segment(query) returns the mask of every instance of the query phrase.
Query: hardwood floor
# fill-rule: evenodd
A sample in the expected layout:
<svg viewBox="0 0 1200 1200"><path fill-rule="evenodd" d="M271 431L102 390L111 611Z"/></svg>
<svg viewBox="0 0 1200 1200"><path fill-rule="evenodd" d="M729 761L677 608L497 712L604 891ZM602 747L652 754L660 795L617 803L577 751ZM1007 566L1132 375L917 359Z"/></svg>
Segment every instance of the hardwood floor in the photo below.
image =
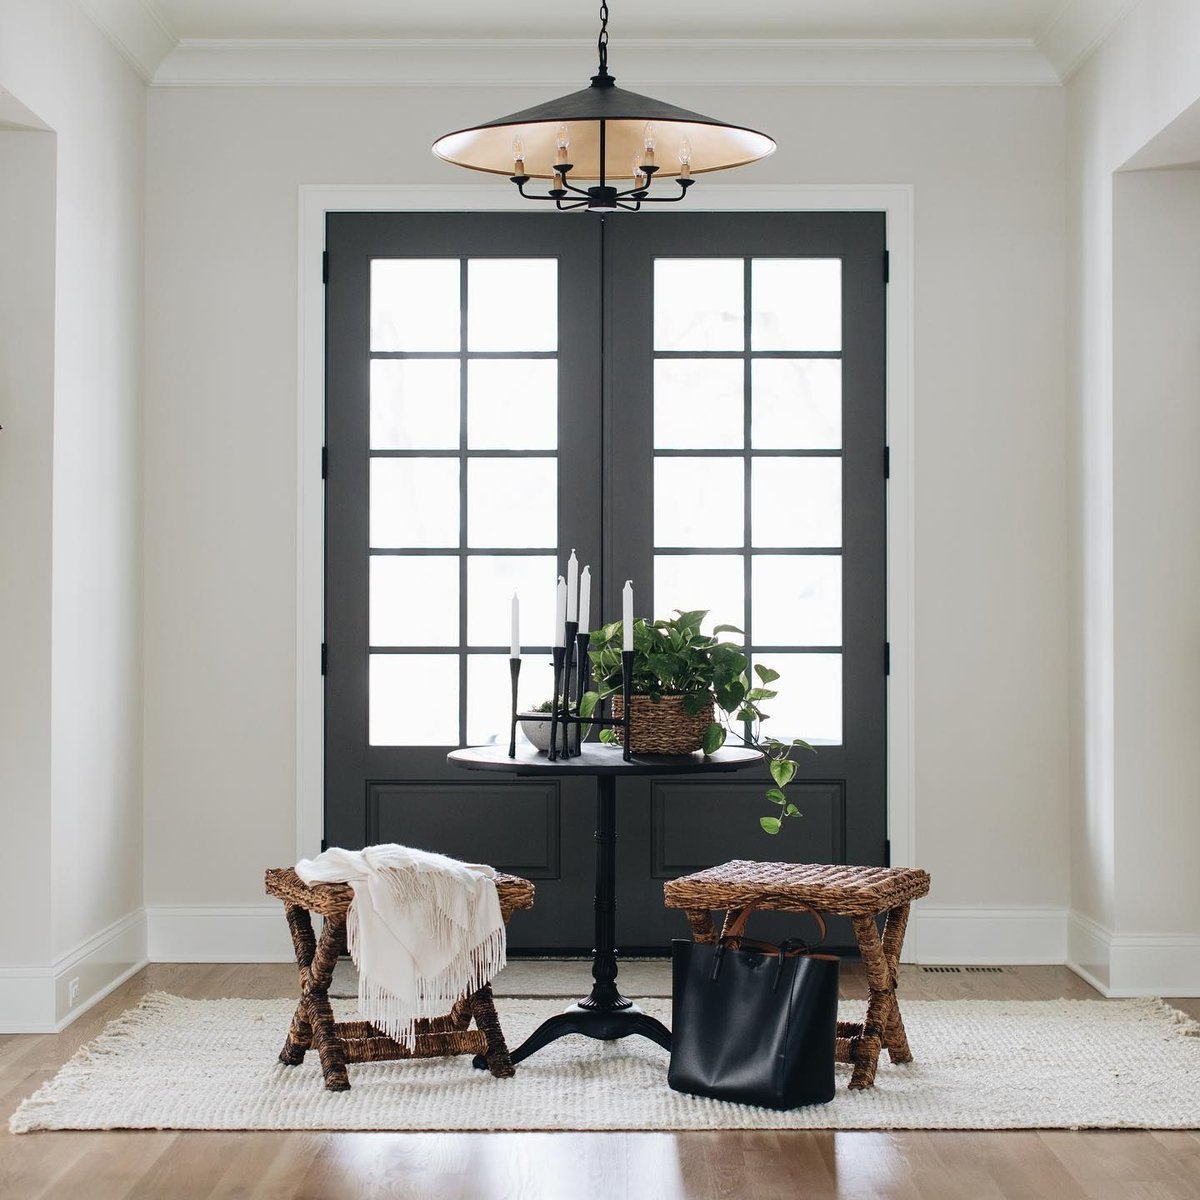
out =
<svg viewBox="0 0 1200 1200"><path fill-rule="evenodd" d="M11 1110L107 1021L149 991L164 990L193 997L293 995L294 969L284 965L154 965L141 972L61 1034L0 1037L0 1196L5 1200L125 1200L201 1200L236 1197L257 1200L585 1200L822 1200L834 1197L909 1200L1196 1200L1200 1197L1200 1132L799 1132L478 1134L109 1132L40 1133L16 1137L5 1132ZM1093 990L1064 968L1007 968L999 973L937 974L906 966L900 986L908 998L1014 998L1095 997ZM860 967L842 972L845 995L866 995ZM1200 1018L1200 1000L1174 1002Z"/></svg>

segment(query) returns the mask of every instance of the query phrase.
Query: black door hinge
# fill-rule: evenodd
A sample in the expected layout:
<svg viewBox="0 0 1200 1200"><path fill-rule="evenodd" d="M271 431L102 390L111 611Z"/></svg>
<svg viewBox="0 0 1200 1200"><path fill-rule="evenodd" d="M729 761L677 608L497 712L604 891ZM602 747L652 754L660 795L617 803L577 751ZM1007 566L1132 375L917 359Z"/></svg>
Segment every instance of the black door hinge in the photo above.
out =
<svg viewBox="0 0 1200 1200"><path fill-rule="evenodd" d="M885 446L883 452L883 471L885 480L890 478L890 446Z"/></svg>
<svg viewBox="0 0 1200 1200"><path fill-rule="evenodd" d="M323 837L321 840L320 848L322 853L328 849L328 844L327 839Z"/></svg>
<svg viewBox="0 0 1200 1200"><path fill-rule="evenodd" d="M884 651L884 671L885 675L890 675L890 642L885 642Z"/></svg>
<svg viewBox="0 0 1200 1200"><path fill-rule="evenodd" d="M321 452L321 477L324 481L328 476L328 447L323 445Z"/></svg>
<svg viewBox="0 0 1200 1200"><path fill-rule="evenodd" d="M884 844L884 865L891 867L890 839L885 839ZM326 848L325 847L323 842L322 849Z"/></svg>
<svg viewBox="0 0 1200 1200"><path fill-rule="evenodd" d="M883 253L883 280L884 284L890 283L890 254L886 249Z"/></svg>
<svg viewBox="0 0 1200 1200"><path fill-rule="evenodd" d="M327 250L323 250L322 255L322 280L323 284L329 283L329 259Z"/></svg>
<svg viewBox="0 0 1200 1200"><path fill-rule="evenodd" d="M327 661L328 657L327 648L327 643L323 642L321 645L321 674L322 676L326 675L327 669Z"/></svg>

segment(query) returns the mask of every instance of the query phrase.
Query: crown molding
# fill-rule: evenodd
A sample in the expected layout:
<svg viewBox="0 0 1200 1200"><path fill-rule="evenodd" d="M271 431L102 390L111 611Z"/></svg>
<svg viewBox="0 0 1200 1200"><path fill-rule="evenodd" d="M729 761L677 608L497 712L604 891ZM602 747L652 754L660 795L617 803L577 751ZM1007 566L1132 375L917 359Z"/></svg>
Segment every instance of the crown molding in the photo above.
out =
<svg viewBox="0 0 1200 1200"><path fill-rule="evenodd" d="M160 65L175 48L178 40L154 0L75 0L78 6L145 82L152 83Z"/></svg>
<svg viewBox="0 0 1200 1200"><path fill-rule="evenodd" d="M579 88L593 72L594 42L589 40L347 39L181 39L157 68L152 83L162 87L270 86L498 87ZM616 49L615 72L623 86L634 88L693 85L742 87L829 86L1055 86L1061 81L1044 53L1030 39L948 40L768 40L642 40L624 40Z"/></svg>
<svg viewBox="0 0 1200 1200"><path fill-rule="evenodd" d="M1061 8L1035 40L1035 44L1052 65L1061 81L1065 83L1075 74L1108 37L1139 0L1065 0Z"/></svg>

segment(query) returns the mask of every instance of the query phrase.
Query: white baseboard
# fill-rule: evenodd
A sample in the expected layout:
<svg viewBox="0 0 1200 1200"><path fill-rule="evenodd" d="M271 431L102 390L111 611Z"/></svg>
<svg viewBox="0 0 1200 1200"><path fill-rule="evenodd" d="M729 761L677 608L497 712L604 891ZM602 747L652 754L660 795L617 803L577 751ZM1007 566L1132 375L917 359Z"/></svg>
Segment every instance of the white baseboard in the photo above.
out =
<svg viewBox="0 0 1200 1200"><path fill-rule="evenodd" d="M1067 966L1104 994L1111 998L1154 996L1175 997L1200 997L1200 934L1160 933L1115 933L1081 913L1071 913Z"/></svg>
<svg viewBox="0 0 1200 1200"><path fill-rule="evenodd" d="M154 905L147 908L149 957L151 962L239 963L294 962L294 952L281 904L271 903L232 905Z"/></svg>
<svg viewBox="0 0 1200 1200"><path fill-rule="evenodd" d="M930 965L993 965L1062 964L1066 959L1068 909L1055 907L1015 906L1010 907L932 906L917 902L912 909L912 946L903 956L904 961Z"/></svg>
<svg viewBox="0 0 1200 1200"><path fill-rule="evenodd" d="M48 965L11 967L0 970L0 1033L54 1033L62 1030L147 964L147 930L144 910L139 909L112 923ZM72 981L76 983L78 998L73 1004L70 997Z"/></svg>

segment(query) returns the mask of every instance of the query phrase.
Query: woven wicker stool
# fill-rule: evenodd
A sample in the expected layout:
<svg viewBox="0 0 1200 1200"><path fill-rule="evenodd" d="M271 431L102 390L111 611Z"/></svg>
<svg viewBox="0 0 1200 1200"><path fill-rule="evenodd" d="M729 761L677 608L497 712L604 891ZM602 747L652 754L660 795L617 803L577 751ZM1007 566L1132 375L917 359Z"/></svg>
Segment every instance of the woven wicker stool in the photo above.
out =
<svg viewBox="0 0 1200 1200"><path fill-rule="evenodd" d="M863 1023L837 1022L837 1061L854 1064L849 1088L859 1089L873 1086L881 1047L887 1046L892 1063L911 1062L912 1057L896 997L899 958L911 901L928 893L929 874L917 869L734 861L668 882L664 885L665 906L683 910L697 942L716 941L712 910L726 910L726 926L746 907L797 912L811 909L851 918L870 987L868 1007ZM881 939L876 923L876 916L887 914Z"/></svg>
<svg viewBox="0 0 1200 1200"><path fill-rule="evenodd" d="M305 885L291 868L267 870L265 892L283 901L299 968L301 997L279 1060L288 1065L299 1065L310 1048L317 1049L327 1090L349 1090L346 1063L452 1056L462 1054L481 1056L494 1077L511 1077L515 1072L494 1005L490 984L459 1000L447 1016L417 1021L415 1044L410 1050L365 1021L334 1022L328 992L337 957L346 951L346 916L354 896L351 886L343 884ZM505 926L514 910L532 908L535 886L523 878L498 873L495 879ZM315 911L325 919L320 939L315 938L311 917ZM477 1029L468 1028L473 1018Z"/></svg>

